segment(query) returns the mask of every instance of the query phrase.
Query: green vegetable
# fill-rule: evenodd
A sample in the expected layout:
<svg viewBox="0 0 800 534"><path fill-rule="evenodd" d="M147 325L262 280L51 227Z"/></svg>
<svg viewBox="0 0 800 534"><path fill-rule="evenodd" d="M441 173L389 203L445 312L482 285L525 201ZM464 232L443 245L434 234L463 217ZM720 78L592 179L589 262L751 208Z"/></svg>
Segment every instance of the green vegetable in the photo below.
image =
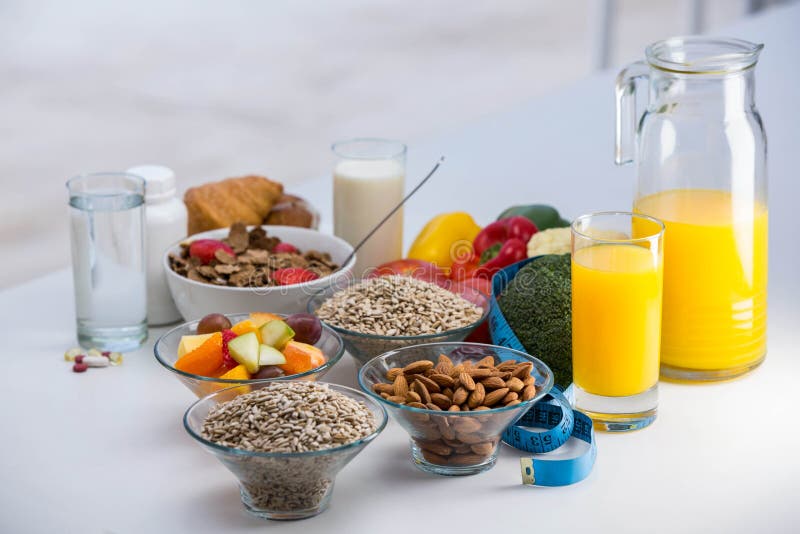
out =
<svg viewBox="0 0 800 534"><path fill-rule="evenodd" d="M505 210L498 218L498 220L514 216L524 216L533 222L537 227L539 231L551 228L566 227L570 226L570 222L562 218L557 210L552 206L540 204L534 204L532 205L524 205L514 206Z"/></svg>
<svg viewBox="0 0 800 534"><path fill-rule="evenodd" d="M546 255L532 261L521 269L501 294L499 300L499 307L511 328L528 353L543 360L554 372L556 384L565 387L572 382L571 311L571 267L569 254L562 255Z"/></svg>

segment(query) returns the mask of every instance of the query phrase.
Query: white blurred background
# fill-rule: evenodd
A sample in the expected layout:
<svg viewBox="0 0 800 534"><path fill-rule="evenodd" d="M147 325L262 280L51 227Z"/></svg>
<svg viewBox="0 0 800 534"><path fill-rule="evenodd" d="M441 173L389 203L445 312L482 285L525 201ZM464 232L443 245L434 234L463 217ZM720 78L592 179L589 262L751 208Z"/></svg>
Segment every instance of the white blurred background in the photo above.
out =
<svg viewBox="0 0 800 534"><path fill-rule="evenodd" d="M494 2L387 0L292 1L288 0L174 1L144 0L122 3L99 0L0 0L0 176L4 194L0 195L0 252L8 259L0 272L0 288L15 284L70 264L65 182L72 175L92 171L119 170L141 163L162 163L177 170L181 193L187 186L247 173L263 174L288 184L328 172L331 141L354 136L382 136L414 141L559 88L607 65L610 69L640 57L646 44L671 35L691 33L699 28L709 32L778 1L728 0L503 0Z"/></svg>

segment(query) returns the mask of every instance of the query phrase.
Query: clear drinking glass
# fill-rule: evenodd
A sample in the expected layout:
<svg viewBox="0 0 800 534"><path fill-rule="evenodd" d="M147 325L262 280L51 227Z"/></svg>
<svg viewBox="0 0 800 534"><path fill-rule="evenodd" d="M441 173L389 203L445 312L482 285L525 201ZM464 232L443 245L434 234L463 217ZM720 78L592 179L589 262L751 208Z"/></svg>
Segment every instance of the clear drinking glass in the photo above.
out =
<svg viewBox="0 0 800 534"><path fill-rule="evenodd" d="M664 257L664 295L661 352L661 375L666 378L690 381L726 380L744 374L760 365L766 354L768 234L766 139L763 123L755 102L755 68L763 45L740 40L705 37L676 37L654 43L646 49L646 60L630 64L617 78L617 133L616 160L618 164L634 162L637 168L637 187L633 211L658 217L667 227ZM637 101L647 100L647 107L637 111Z"/></svg>
<svg viewBox="0 0 800 534"><path fill-rule="evenodd" d="M78 342L85 347L96 347L107 350L126 351L139 347L147 338L145 265L144 256L144 180L134 175L122 173L95 173L75 177L66 182L69 194L71 242Z"/></svg>
<svg viewBox="0 0 800 534"><path fill-rule="evenodd" d="M332 147L336 160L333 174L334 190L334 234L355 246L401 201L404 195L406 146L400 142L382 139L364 138L337 142ZM403 257L403 212L401 207L359 250L354 271L356 278L363 278L368 269L376 267L383 263Z"/></svg>
<svg viewBox="0 0 800 534"><path fill-rule="evenodd" d="M573 372L576 407L591 417L599 430L616 431L635 430L649 425L656 418L663 283L663 242L664 224L652 217L625 212L599 212L578 217L572 224L572 326Z"/></svg>

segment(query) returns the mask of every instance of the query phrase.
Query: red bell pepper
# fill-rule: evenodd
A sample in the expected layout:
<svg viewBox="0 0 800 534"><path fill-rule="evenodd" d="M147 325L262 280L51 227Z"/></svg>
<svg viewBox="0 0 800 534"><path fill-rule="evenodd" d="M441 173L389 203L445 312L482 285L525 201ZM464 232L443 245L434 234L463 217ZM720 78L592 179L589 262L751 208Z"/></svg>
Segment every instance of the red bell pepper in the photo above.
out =
<svg viewBox="0 0 800 534"><path fill-rule="evenodd" d="M513 238L505 241L502 245L496 257L481 265L475 272L473 277L490 279L494 274L502 269L527 257L527 242L517 238Z"/></svg>
<svg viewBox="0 0 800 534"><path fill-rule="evenodd" d="M481 230L473 242L473 247L475 254L479 257L488 249L497 244L501 245L510 239L518 239L526 244L530 239L538 230L535 224L527 218L522 216L514 216L493 222Z"/></svg>

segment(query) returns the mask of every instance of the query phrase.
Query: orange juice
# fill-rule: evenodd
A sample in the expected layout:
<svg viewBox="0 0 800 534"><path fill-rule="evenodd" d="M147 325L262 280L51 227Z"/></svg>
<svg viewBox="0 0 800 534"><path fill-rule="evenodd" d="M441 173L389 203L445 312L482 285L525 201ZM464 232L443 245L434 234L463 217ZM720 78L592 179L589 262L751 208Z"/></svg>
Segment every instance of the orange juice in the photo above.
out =
<svg viewBox="0 0 800 534"><path fill-rule="evenodd" d="M661 256L646 248L631 244L599 244L575 250L572 260L572 320L573 376L575 384L588 393L605 396L627 396L642 393L657 384L659 372L659 343L661 331L662 277Z"/></svg>
<svg viewBox="0 0 800 534"><path fill-rule="evenodd" d="M664 246L664 295L661 352L661 365L695 372L732 370L731 376L750 369L762 360L766 351L768 209L747 197L732 196L728 191L687 189L666 191L639 199L635 205L635 211L662 219L666 226Z"/></svg>

